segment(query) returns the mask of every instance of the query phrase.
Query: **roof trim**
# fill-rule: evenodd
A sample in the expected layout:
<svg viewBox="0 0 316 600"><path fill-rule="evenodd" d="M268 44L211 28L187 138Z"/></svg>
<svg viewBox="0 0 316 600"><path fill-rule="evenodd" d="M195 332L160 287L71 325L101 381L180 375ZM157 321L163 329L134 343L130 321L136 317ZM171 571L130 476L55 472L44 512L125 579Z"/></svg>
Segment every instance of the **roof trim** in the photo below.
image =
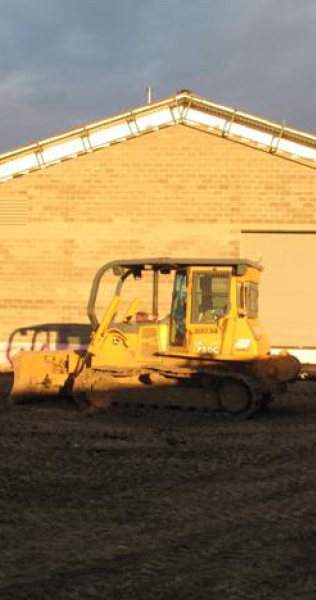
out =
<svg viewBox="0 0 316 600"><path fill-rule="evenodd" d="M215 103L191 93L185 91L162 100L124 112L118 115L85 125L7 152L0 154L0 182L76 157L162 128L178 124L183 124L268 152L316 168L316 136L240 111Z"/></svg>

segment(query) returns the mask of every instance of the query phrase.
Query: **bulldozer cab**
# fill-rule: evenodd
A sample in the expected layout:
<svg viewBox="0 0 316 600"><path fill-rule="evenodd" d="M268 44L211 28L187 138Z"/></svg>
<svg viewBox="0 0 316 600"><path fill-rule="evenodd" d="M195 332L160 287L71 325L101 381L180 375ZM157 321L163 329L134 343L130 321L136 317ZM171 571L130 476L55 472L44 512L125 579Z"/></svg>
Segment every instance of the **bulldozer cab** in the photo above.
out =
<svg viewBox="0 0 316 600"><path fill-rule="evenodd" d="M230 268L204 268L190 267L185 270L181 270L177 271L175 276L173 300L172 304L171 315L170 344L174 346L188 347L190 339L190 334L196 330L196 326L203 331L209 333L218 331L220 320L226 316L230 309L231 303L231 274L232 272Z"/></svg>
<svg viewBox="0 0 316 600"><path fill-rule="evenodd" d="M270 350L269 343L258 321L258 289L261 266L249 260L199 259L163 259L128 260L109 263L100 269L96 276L92 286L88 307L88 314L94 330L89 350L101 364L110 359L119 363L124 360L125 364L165 355L187 356L227 360L248 360ZM138 310L139 298L134 298L121 322L116 322L115 318L125 282L130 276L140 280L145 271L152 271L152 307L148 312ZM103 319L99 322L96 316L95 304L101 278L110 268L119 278L113 299ZM167 317L161 318L159 311L159 280L162 274L173 277L173 290L170 309Z"/></svg>

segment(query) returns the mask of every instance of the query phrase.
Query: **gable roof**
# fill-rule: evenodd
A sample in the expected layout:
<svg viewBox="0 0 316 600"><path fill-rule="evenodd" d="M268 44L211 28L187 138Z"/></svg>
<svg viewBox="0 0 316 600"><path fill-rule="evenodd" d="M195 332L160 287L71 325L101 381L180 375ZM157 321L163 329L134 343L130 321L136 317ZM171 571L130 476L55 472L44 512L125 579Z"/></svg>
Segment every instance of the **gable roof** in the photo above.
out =
<svg viewBox="0 0 316 600"><path fill-rule="evenodd" d="M58 135L0 154L0 182L4 182L13 178L69 159L173 125L180 124L192 127L257 148L312 167L316 168L316 136L215 103L186 90L182 90L174 96L142 106L118 115L74 129Z"/></svg>

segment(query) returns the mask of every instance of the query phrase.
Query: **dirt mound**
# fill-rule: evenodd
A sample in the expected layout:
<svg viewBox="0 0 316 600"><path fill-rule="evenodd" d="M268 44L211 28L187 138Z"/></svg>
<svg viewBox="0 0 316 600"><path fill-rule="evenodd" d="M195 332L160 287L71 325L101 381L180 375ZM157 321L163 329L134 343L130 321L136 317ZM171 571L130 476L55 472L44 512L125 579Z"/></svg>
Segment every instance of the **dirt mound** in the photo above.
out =
<svg viewBox="0 0 316 600"><path fill-rule="evenodd" d="M0 599L42 600L133 599L159 600L190 599L311 599L315 597L316 503L316 385L303 383L295 386L291 395L250 421L234 423L217 419L216 415L166 409L162 410L114 407L107 413L88 416L81 414L70 401L62 400L7 407L3 404L0 414L0 473L2 485L0 496Z"/></svg>

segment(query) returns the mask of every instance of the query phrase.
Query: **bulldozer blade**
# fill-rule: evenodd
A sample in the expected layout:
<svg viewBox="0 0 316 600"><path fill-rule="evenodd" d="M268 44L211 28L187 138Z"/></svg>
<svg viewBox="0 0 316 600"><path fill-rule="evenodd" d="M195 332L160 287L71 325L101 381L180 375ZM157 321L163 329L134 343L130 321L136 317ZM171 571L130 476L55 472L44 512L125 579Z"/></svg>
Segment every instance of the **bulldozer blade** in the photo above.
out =
<svg viewBox="0 0 316 600"><path fill-rule="evenodd" d="M40 397L55 396L59 395L66 383L69 377L69 355L74 353L59 351L52 352L22 351L13 358L14 376L14 381L12 390L8 400L14 402Z"/></svg>

